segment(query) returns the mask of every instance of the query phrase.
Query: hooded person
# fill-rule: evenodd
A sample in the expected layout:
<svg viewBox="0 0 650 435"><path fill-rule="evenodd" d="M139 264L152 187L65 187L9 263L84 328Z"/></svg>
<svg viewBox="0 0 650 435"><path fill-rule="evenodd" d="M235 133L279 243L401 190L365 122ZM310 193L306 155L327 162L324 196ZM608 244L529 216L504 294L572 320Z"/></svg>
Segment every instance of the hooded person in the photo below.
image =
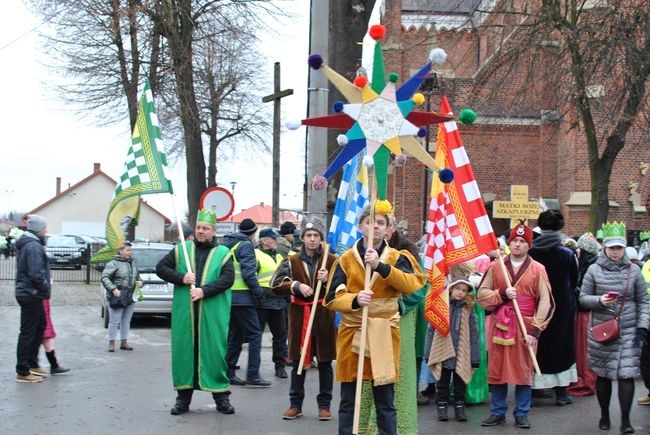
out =
<svg viewBox="0 0 650 435"><path fill-rule="evenodd" d="M490 415L481 422L481 426L497 426L506 421L508 384L515 384L515 405L514 414L516 427L529 429L531 425L528 419L531 403L531 388L533 381L533 362L527 347L532 347L534 353L536 349L538 338L552 317L554 304L549 282L544 266L531 258L528 253L533 241L533 231L522 223L512 228L509 235L510 254L503 261L503 268L500 260L491 263L478 290L477 302L487 311L491 312L492 320L486 331L486 338L488 345L488 382L491 386ZM513 298L517 301L526 331L525 339L519 330L517 315L514 309Z"/></svg>
<svg viewBox="0 0 650 435"><path fill-rule="evenodd" d="M537 360L542 374L534 376L533 390L554 389L557 406L565 406L573 402L566 390L570 383L577 381L575 342L566 338L574 336L577 299L575 291L577 287L579 271L577 258L572 250L562 245L560 231L564 226L564 217L559 210L549 209L539 214L538 222L541 232L534 240L528 255L544 266L550 283L555 305L555 313L538 341Z"/></svg>
<svg viewBox="0 0 650 435"><path fill-rule="evenodd" d="M188 412L194 390L211 391L218 412L231 415L236 411L229 401L230 383L227 374L226 353L230 314L231 287L235 279L235 271L229 248L216 244L216 215L213 211L203 209L198 212L195 229L195 238L176 245L157 265L156 274L164 280L174 284L174 293L172 305L172 329L171 343L173 384L177 394L175 405L171 410L172 416Z"/></svg>
<svg viewBox="0 0 650 435"><path fill-rule="evenodd" d="M451 398L453 400L456 420L462 422L467 421L465 405L466 385L471 381L474 370L480 366L480 350L477 319L473 307L475 303L474 288L468 277L463 276L452 280L447 287L450 299L449 313L450 323L450 332L445 336L435 331L428 362L437 380L438 401L437 408L439 421L448 421L447 408ZM453 396L450 392L450 385L453 379Z"/></svg>

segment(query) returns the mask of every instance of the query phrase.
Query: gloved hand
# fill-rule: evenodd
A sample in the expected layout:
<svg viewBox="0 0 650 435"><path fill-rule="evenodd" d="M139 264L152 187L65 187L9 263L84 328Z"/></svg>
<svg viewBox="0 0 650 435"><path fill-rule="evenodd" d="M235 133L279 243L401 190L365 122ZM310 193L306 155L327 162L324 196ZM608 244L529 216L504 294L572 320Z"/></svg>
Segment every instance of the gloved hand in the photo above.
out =
<svg viewBox="0 0 650 435"><path fill-rule="evenodd" d="M648 331L646 328L637 328L633 346L636 347L641 347L641 346L645 341L647 339L647 335Z"/></svg>

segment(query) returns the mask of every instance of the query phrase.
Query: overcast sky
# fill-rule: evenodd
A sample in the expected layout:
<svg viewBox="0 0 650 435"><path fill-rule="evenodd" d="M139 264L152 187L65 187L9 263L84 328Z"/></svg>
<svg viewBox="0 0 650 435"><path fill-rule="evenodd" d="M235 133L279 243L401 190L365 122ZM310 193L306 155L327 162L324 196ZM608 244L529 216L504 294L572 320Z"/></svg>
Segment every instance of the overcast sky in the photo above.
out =
<svg viewBox="0 0 650 435"><path fill-rule="evenodd" d="M105 173L116 179L120 176L130 139L128 120L111 127L95 127L72 108L62 106L48 89L54 77L38 60L43 57L38 32L33 30L41 23L27 11L22 0L2 0L3 12L0 24L0 96L0 136L2 153L0 159L0 215L12 210L23 212L31 210L54 196L57 176L62 178L62 189L76 183L92 173L93 163L98 162ZM263 75L267 82L257 84L263 96L273 92L273 63L279 60L282 70L282 89L294 88L294 95L282 99L282 122L305 118L306 114L307 65L309 25L309 0L282 0L277 3L290 10L296 17L281 24L270 23L279 33L262 41L262 48L267 59ZM237 161L218 161L218 183L229 189L235 181L235 212L262 202L272 204L272 162L270 153L265 156L242 155ZM295 131L284 131L281 140L281 174L280 207L285 208L302 208L305 129L301 128ZM173 162L171 172L180 207L186 210L185 162ZM169 195L145 195L144 199L173 220L173 213ZM164 137L164 124L161 128Z"/></svg>

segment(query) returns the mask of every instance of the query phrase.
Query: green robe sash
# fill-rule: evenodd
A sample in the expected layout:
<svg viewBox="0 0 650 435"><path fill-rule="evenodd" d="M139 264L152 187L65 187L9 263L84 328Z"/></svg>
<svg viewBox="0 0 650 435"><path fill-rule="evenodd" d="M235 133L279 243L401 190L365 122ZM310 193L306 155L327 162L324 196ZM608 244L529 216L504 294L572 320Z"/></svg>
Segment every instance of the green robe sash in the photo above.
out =
<svg viewBox="0 0 650 435"><path fill-rule="evenodd" d="M196 388L207 391L216 392L227 391L230 384L226 373L227 369L225 360L231 303L231 291L227 290L215 296L202 299L196 303L191 302L190 285L175 285L172 307L172 373L174 389L179 390ZM220 275L222 267L230 257L230 252L225 246L217 246L210 251L203 271L200 286L215 281ZM187 272L184 252L179 243L175 248L177 271L181 273ZM195 265L195 244L191 241L186 242L190 265ZM198 381L193 377L198 373ZM198 314L198 323L194 320ZM198 343L198 352L194 347ZM198 330L194 329L198 324ZM194 359L198 356L198 362Z"/></svg>

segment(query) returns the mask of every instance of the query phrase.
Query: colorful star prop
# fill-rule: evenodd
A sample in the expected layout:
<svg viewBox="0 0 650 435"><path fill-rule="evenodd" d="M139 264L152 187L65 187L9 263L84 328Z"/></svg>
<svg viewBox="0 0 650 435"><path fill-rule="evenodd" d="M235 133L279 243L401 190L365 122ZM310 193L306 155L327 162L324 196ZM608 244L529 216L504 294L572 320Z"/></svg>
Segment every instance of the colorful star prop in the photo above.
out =
<svg viewBox="0 0 650 435"><path fill-rule="evenodd" d="M367 77L359 74L352 83L327 66L319 54L309 56L309 65L315 69L321 69L325 75L347 100L348 104L336 101L333 106L334 111L340 113L301 120L303 125L341 129L347 129L346 135L340 135L337 141L343 148L322 176L329 178L366 147L367 154L374 162L377 184L378 198L386 199L386 183L390 153L399 156L405 151L433 170L439 173L443 181L450 182L453 178L453 173L447 169L442 170L431 156L420 144L415 136L427 135L424 126L456 119L454 115L441 115L434 112L414 111L416 105L422 104L425 100L422 94L416 92L424 80L435 69L431 60L398 88L395 83L400 79L396 73L391 73L386 81L382 50L378 40L385 36L385 28L380 25L370 27L370 36L377 41L374 51L372 82L368 83ZM444 51L435 49L431 57L442 63L446 57ZM322 180L313 186L326 186Z"/></svg>

